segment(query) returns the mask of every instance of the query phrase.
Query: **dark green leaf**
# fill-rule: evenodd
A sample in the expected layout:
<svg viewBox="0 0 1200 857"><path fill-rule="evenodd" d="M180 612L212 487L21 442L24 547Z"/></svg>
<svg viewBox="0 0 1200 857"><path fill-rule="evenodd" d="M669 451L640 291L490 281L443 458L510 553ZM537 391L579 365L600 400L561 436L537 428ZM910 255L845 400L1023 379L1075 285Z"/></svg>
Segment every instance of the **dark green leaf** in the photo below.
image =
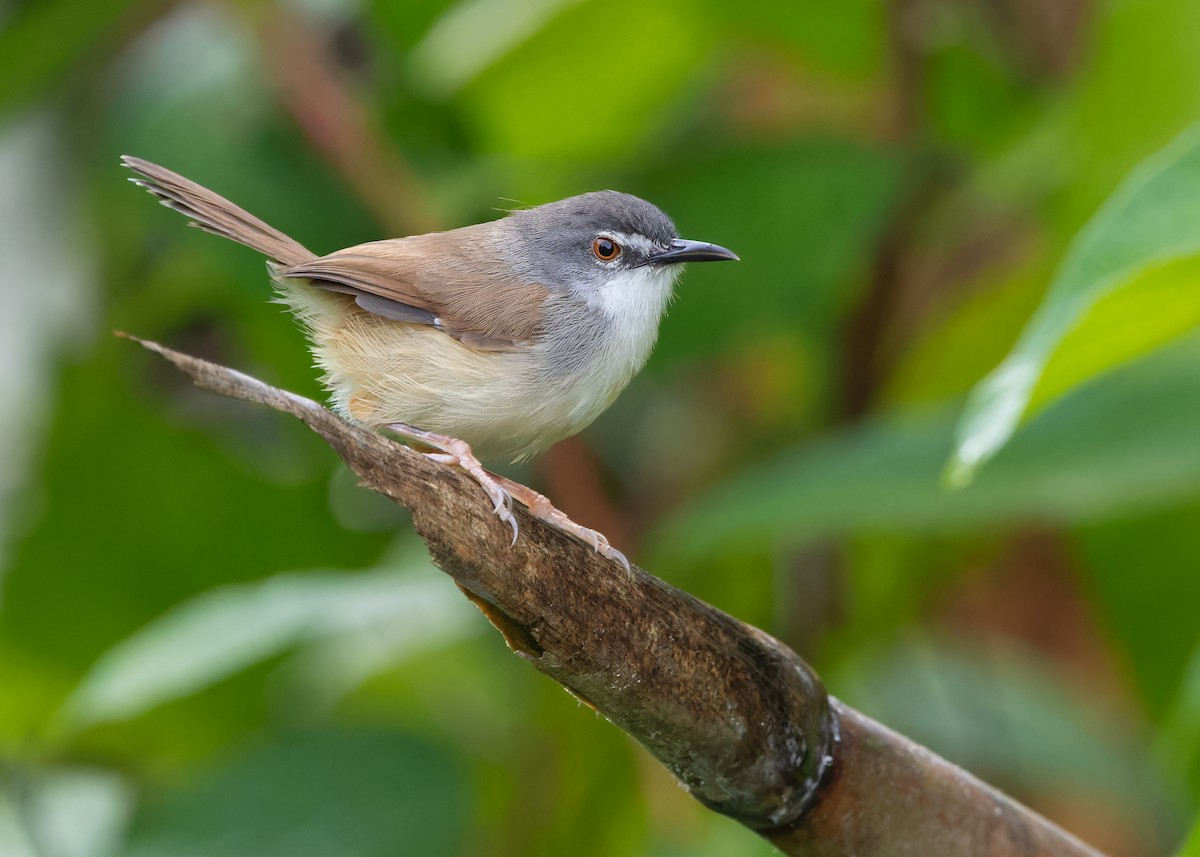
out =
<svg viewBox="0 0 1200 857"><path fill-rule="evenodd" d="M80 3L76 0L39 0L26 3L10 22L0 27L0 114L29 99L56 82L95 45L137 0L110 0Z"/></svg>
<svg viewBox="0 0 1200 857"><path fill-rule="evenodd" d="M136 818L129 842L119 857L369 857L415 854L431 857L459 853L470 806L460 760L440 748L403 735L378 733L319 732L294 734L253 748L205 779L167 795Z"/></svg>
<svg viewBox="0 0 1200 857"><path fill-rule="evenodd" d="M1116 374L1053 406L1038 417L973 484L959 492L946 491L938 474L953 441L953 413L948 410L894 416L807 444L752 469L698 499L661 533L661 541L689 554L745 550L779 542L799 543L824 533L844 533L857 530L933 534L959 532L1029 520L1053 522L1096 521L1200 497L1200 446L1194 442L1200 417L1200 343L1193 341Z"/></svg>

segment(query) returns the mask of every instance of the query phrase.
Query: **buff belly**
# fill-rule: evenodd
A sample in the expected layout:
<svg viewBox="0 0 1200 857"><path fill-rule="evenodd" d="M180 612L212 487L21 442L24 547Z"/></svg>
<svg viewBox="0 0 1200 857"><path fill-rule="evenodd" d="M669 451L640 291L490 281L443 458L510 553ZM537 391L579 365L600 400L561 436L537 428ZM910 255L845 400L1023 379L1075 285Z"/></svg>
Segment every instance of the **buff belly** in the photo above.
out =
<svg viewBox="0 0 1200 857"><path fill-rule="evenodd" d="M285 281L275 283L282 302L288 305L306 329L335 410L353 420L378 430L392 423L403 423L466 441L480 458L487 460L522 460L581 430L610 404L633 373L618 373L624 377L600 378L581 360L580 369L567 376L554 372L541 345L507 351L475 351L434 327L392 321L360 310L349 296L323 291L301 283Z"/></svg>

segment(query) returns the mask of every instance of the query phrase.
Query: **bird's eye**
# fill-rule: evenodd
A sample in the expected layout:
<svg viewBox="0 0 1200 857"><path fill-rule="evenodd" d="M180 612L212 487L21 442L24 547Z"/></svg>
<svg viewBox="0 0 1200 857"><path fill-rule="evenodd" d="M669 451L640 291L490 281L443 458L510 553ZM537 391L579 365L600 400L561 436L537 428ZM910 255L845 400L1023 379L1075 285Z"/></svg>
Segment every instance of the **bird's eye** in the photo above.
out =
<svg viewBox="0 0 1200 857"><path fill-rule="evenodd" d="M609 262L617 258L621 252L621 246L611 239L606 237L599 237L594 240L592 248L593 252L597 259L605 262Z"/></svg>

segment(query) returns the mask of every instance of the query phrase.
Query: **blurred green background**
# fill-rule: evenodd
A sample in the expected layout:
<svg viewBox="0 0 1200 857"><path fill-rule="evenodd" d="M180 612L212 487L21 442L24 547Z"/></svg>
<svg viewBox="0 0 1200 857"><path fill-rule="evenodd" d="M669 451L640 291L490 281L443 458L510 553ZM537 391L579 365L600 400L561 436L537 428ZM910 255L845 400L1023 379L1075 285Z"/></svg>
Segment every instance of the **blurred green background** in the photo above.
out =
<svg viewBox="0 0 1200 857"><path fill-rule="evenodd" d="M119 154L151 158L214 188L316 250L492 218L501 209L609 186L648 197L673 215L682 234L735 248L739 266L698 266L686 273L650 365L594 427L514 472L657 574L780 637L813 663L833 693L1008 791L1113 855L1169 854L1187 835L1200 804L1200 349L1196 254L1200 233L1189 136L1158 160L1162 180L1130 184L1056 279L1073 238L1133 169L1200 120L1200 5L1193 0L742 0L243 0L0 0L0 816L2 857L374 857L378 855L765 855L772 849L748 832L699 808L642 749L508 653L481 616L430 565L401 512L357 487L324 444L282 416L197 393L157 359L110 334L118 328L220 361L307 395L320 395L301 335L270 297L260 258L192 229L125 182ZM1010 367L1044 370L1007 415L1025 423L967 487L951 492L942 478L968 394L1005 356L1037 314ZM994 427L994 383L975 392L959 438ZM1101 275L1133 258L1116 290Z"/></svg>

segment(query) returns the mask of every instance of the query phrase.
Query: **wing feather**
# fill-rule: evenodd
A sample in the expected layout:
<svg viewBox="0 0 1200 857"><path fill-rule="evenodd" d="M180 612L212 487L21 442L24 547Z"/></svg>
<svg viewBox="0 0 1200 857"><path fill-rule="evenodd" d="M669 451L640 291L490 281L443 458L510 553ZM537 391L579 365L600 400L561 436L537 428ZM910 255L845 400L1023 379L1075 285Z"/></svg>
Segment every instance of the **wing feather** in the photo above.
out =
<svg viewBox="0 0 1200 857"><path fill-rule="evenodd" d="M310 280L317 287L354 294L358 305L370 313L405 322L434 325L471 346L484 350L504 350L529 344L537 335L549 290L542 284L521 282L499 253L496 224L485 224L447 232L363 244L304 262L281 272L289 278Z"/></svg>

